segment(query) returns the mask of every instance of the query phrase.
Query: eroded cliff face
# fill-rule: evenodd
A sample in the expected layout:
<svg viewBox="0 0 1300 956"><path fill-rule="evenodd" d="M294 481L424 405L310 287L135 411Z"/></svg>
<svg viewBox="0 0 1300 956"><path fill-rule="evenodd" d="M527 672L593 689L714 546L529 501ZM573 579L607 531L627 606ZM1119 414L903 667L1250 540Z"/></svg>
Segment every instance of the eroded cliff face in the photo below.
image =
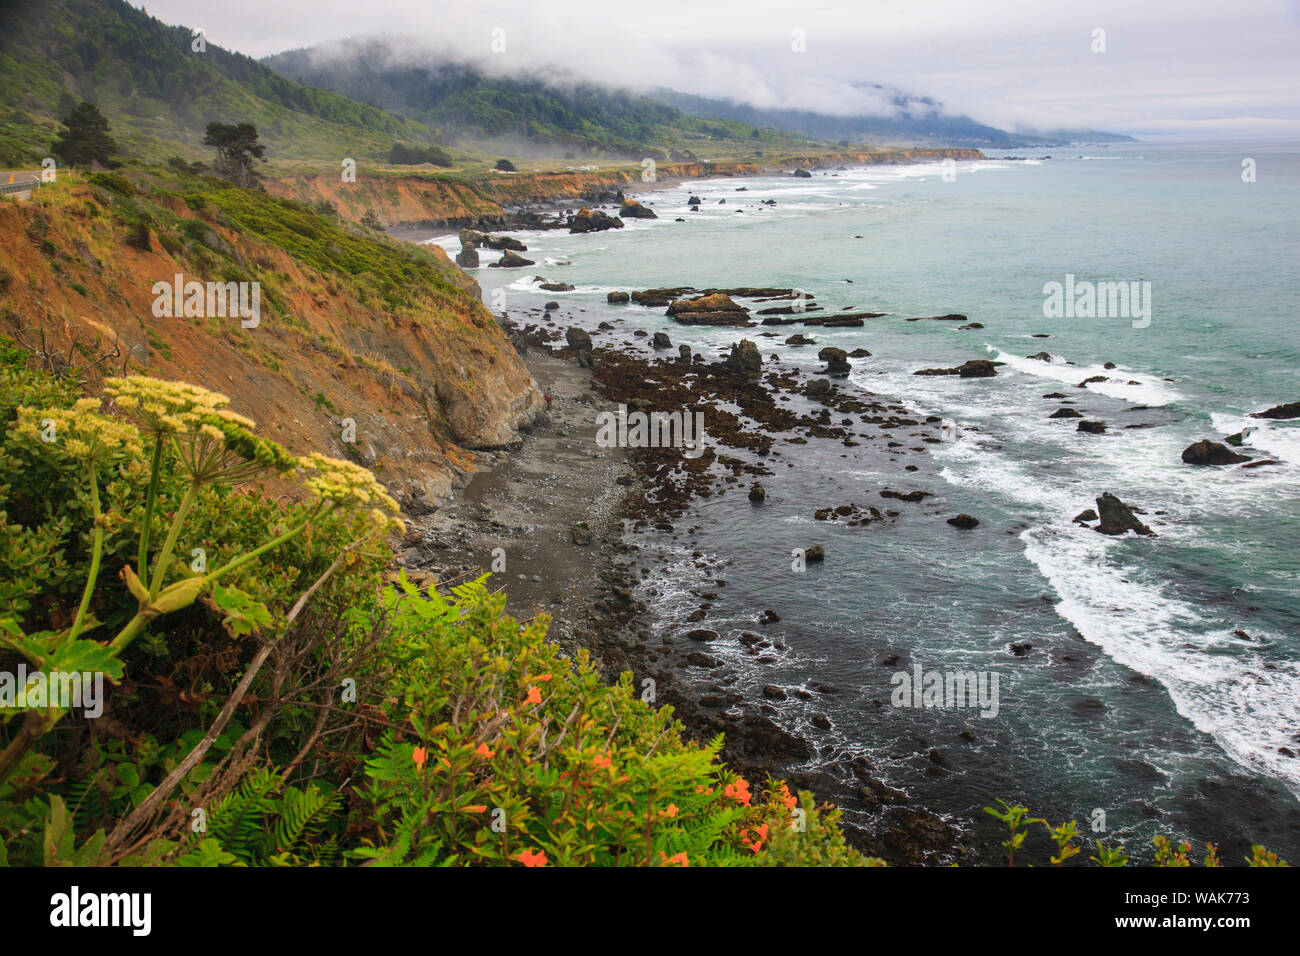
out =
<svg viewBox="0 0 1300 956"><path fill-rule="evenodd" d="M470 450L508 445L541 413L544 403L531 377L495 320L477 298L477 284L454 266L439 249L402 247L403 269L412 285L397 308L362 277L314 268L298 255L240 229L217 206L198 212L176 198L128 199L92 185L59 183L31 203L0 202L0 332L35 350L33 360L57 368L95 365L88 378L93 390L102 376L129 372L190 381L229 395L235 410L256 420L259 432L298 453L316 450L371 466L411 515L443 502L475 463ZM187 281L260 280L260 317L256 327L244 328L240 315L155 316L155 282L172 283L178 273ZM145 250L122 217L138 215L143 202L152 227ZM376 256L392 255L397 247L366 238L357 240Z"/></svg>
<svg viewBox="0 0 1300 956"><path fill-rule="evenodd" d="M356 182L344 183L338 174L292 174L267 182L267 189L276 195L310 203L331 202L343 217L357 221L370 210L385 227L414 226L457 228L468 226L490 227L508 223L507 207L520 204L582 199L601 192L644 185L640 166L596 171L504 174L473 180L448 174L392 173L360 174ZM845 165L912 163L945 159L968 160L985 158L976 149L880 148L764 159L764 163L740 162L657 163L656 174L660 180L705 178L716 176L749 176L798 166L821 169Z"/></svg>

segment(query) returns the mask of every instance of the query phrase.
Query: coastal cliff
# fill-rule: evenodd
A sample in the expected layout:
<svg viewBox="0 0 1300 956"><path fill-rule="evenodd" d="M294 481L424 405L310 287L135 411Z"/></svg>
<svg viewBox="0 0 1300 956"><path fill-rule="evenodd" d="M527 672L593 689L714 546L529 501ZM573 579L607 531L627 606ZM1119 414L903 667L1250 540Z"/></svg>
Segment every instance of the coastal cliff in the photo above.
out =
<svg viewBox="0 0 1300 956"><path fill-rule="evenodd" d="M447 499L466 472L475 470L473 450L510 445L544 406L533 380L478 295L478 286L437 249L400 244L296 204L207 180L170 181L103 174L42 188L35 203L0 203L0 332L35 352L37 362L57 372L83 371L88 381L125 371L190 381L229 395L234 408L295 453L319 451L370 466L409 512L418 514ZM157 282L171 285L179 274L183 281L256 283L259 314L254 320L236 314L158 315Z"/></svg>
<svg viewBox="0 0 1300 956"><path fill-rule="evenodd" d="M458 228L469 226L491 227L510 224L509 208L520 204L576 201L623 188L648 188L654 184L643 181L640 164L601 170L544 171L489 175L479 178L449 173L359 172L356 182L344 182L338 173L291 173L266 183L271 194L310 203L330 202L343 217L357 220L370 211L384 227L415 226ZM796 167L823 169L847 165L898 164L943 160L977 160L985 157L978 149L876 148L765 158L760 161L659 163L656 168L656 182L726 176L749 176Z"/></svg>

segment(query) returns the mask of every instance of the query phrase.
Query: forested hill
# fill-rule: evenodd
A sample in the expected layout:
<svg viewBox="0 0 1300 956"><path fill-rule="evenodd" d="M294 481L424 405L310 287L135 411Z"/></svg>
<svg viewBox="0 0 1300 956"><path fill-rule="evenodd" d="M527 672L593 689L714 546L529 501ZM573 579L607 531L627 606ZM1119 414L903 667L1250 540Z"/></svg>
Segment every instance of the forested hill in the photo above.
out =
<svg viewBox="0 0 1300 956"><path fill-rule="evenodd" d="M787 146L805 139L789 133L758 129L746 123L690 116L673 107L629 92L581 82L549 82L531 77L490 76L470 65L440 60L431 53L423 64L396 64L386 39L371 38L276 54L261 61L289 78L338 93L449 131L460 138L480 141L509 140L533 145L537 153L554 153L557 146L575 153L600 152L644 156L651 147L666 153L731 140L749 147L760 144Z"/></svg>
<svg viewBox="0 0 1300 956"><path fill-rule="evenodd" d="M142 157L160 159L172 153L207 155L200 143L208 121L253 122L277 159L334 159L347 155L377 157L387 153L394 141L433 143L437 133L418 123L326 91L298 84L247 56L229 52L207 41L199 52L190 26L170 26L120 0L6 0L0 35L0 166L24 166L46 155L58 120L77 99L95 102L111 120L115 138L123 148Z"/></svg>

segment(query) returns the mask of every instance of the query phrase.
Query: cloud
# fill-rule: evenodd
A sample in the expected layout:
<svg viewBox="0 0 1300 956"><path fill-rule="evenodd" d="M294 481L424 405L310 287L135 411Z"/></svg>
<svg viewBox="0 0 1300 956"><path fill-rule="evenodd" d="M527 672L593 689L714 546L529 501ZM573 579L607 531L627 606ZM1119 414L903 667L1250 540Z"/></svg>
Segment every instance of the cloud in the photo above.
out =
<svg viewBox="0 0 1300 956"><path fill-rule="evenodd" d="M202 26L211 41L255 56L351 37L399 34L410 53L432 47L451 59L475 61L496 72L582 77L635 90L660 86L767 107L806 109L842 115L892 110L889 92L872 89L873 83L942 101L946 110L1005 128L1095 127L1119 131L1184 128L1188 135L1238 135L1253 126L1269 135L1300 120L1300 1L1252 0L1240 5L1208 0L1139 5L1129 0L1093 0L1046 4L1038 0L928 0L888 0L850 5L834 0L665 0L609 6L606 0L540 0L512 6L413 0L279 0L228 0L217 6L202 0L152 0L147 9L166 22ZM492 53L493 31L504 31L505 51ZM1105 31L1105 52L1092 52L1097 28ZM806 52L795 50L801 34Z"/></svg>

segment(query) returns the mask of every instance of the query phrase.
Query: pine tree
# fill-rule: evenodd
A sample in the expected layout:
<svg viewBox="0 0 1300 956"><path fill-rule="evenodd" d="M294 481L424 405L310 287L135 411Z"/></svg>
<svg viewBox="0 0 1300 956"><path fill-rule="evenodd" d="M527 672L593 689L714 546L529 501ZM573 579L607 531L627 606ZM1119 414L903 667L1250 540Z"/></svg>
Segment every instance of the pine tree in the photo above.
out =
<svg viewBox="0 0 1300 956"><path fill-rule="evenodd" d="M233 125L211 122L207 126L203 143L217 149L217 157L212 170L240 186L253 187L257 185L258 176L253 167L253 160L264 158L265 145L258 143L258 132L252 124L244 123Z"/></svg>
<svg viewBox="0 0 1300 956"><path fill-rule="evenodd" d="M96 162L105 167L115 165L110 157L117 149L116 143L109 135L109 122L102 112L92 103L82 102L71 110L63 121L64 128L51 144L51 153L66 164L77 166L86 165Z"/></svg>

